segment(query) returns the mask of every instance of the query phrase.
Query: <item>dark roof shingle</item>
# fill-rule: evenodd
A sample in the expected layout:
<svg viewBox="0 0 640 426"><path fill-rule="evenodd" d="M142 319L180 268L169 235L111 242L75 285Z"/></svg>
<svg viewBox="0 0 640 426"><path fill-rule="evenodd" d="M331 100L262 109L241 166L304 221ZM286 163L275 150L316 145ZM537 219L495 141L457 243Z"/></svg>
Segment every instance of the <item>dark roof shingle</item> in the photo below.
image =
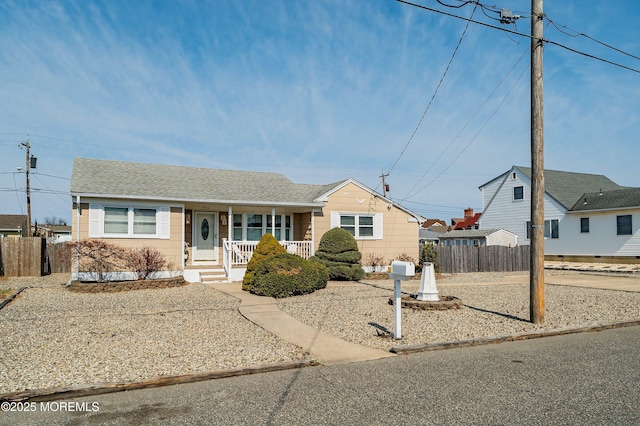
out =
<svg viewBox="0 0 640 426"><path fill-rule="evenodd" d="M544 173L545 191L564 206L565 208L569 209L580 199L583 194L588 193L603 191L623 189L624 188L603 175L588 174L550 170L545 169ZM521 172L531 179L531 168L518 166L513 167Z"/></svg>
<svg viewBox="0 0 640 426"><path fill-rule="evenodd" d="M314 199L330 190L328 185L318 185L296 184L281 174L275 173L212 169L168 165L76 158L74 162L71 183L71 195L100 196L115 196L129 198L184 201L275 203L288 204L318 204Z"/></svg>

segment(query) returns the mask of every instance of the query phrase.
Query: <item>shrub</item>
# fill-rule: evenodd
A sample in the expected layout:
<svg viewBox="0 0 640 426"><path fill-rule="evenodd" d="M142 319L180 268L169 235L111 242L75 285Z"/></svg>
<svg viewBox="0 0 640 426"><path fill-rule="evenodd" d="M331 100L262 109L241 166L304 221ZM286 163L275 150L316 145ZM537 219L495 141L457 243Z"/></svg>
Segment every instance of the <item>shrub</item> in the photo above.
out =
<svg viewBox="0 0 640 426"><path fill-rule="evenodd" d="M139 279L147 279L155 272L159 271L167 265L167 261L157 249L149 247L146 247L135 250L133 250L129 259L128 265L131 270L136 273Z"/></svg>
<svg viewBox="0 0 640 426"><path fill-rule="evenodd" d="M339 228L333 228L325 233L322 237L315 255L309 260L325 265L329 273L330 279L335 280L346 280L357 281L365 277L365 273L360 264L361 254L358 248L355 238L346 230Z"/></svg>
<svg viewBox="0 0 640 426"><path fill-rule="evenodd" d="M440 269L437 257L438 257L438 253L436 247L436 246L433 242L427 241L421 248L420 253L420 257L419 261L421 269L425 263L433 263L434 267L434 272L439 274Z"/></svg>
<svg viewBox="0 0 640 426"><path fill-rule="evenodd" d="M370 253L363 262L363 265L372 267L372 269L375 269L376 267L385 266L385 260L384 256L380 255L381 254Z"/></svg>
<svg viewBox="0 0 640 426"><path fill-rule="evenodd" d="M246 291L250 291L254 275L254 273L260 262L272 256L287 253L286 249L279 243L273 235L266 233L262 237L258 243L250 260L247 265L247 269L244 276L243 281L242 289Z"/></svg>
<svg viewBox="0 0 640 426"><path fill-rule="evenodd" d="M114 244L101 240L85 240L73 243L73 247L79 258L81 271L86 271L90 273L96 281L101 282L107 281L108 274L106 273L125 270L130 256L130 252L124 248Z"/></svg>
<svg viewBox="0 0 640 426"><path fill-rule="evenodd" d="M254 273L250 288L251 292L258 295L280 298L311 293L326 286L330 274L323 265L313 263L295 255L286 253L272 256L261 261Z"/></svg>

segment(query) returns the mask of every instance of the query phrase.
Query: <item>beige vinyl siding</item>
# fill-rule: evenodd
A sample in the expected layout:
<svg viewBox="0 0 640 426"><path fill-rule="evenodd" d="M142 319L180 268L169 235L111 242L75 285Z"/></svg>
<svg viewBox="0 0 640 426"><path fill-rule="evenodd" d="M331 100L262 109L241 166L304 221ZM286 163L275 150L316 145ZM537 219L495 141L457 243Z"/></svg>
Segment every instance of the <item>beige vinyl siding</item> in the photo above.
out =
<svg viewBox="0 0 640 426"><path fill-rule="evenodd" d="M357 239L358 246L362 254L362 259L366 260L369 255L382 255L388 264L402 254L406 254L418 261L418 225L413 217L401 210L393 206L388 209L388 202L372 194L353 183L349 183L329 196L327 203L323 210L323 214L314 216L314 250L318 247L322 235L331 228L331 212L361 214L382 214L382 239ZM414 222L409 222L410 218Z"/></svg>
<svg viewBox="0 0 640 426"><path fill-rule="evenodd" d="M168 270L181 270L183 261L182 222L182 207L171 206L169 212L169 239L153 238L100 238L109 243L135 249L137 248L150 247L157 249L164 255L169 265ZM81 203L80 228L80 239L85 240L89 238L89 203ZM75 203L72 215L72 241L77 241L77 213Z"/></svg>

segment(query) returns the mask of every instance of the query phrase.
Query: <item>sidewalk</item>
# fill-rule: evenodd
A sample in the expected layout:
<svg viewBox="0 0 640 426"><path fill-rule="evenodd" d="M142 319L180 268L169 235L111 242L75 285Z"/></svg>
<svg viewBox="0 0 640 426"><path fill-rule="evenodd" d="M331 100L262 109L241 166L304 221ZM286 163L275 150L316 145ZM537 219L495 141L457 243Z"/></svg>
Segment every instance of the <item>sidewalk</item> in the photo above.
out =
<svg viewBox="0 0 640 426"><path fill-rule="evenodd" d="M211 287L241 300L239 311L244 317L290 343L297 345L310 354L312 358L325 365L372 360L394 356L394 354L380 349L374 349L349 342L323 332L307 325L295 319L278 309L275 298L258 296L242 290L240 282L212 284Z"/></svg>

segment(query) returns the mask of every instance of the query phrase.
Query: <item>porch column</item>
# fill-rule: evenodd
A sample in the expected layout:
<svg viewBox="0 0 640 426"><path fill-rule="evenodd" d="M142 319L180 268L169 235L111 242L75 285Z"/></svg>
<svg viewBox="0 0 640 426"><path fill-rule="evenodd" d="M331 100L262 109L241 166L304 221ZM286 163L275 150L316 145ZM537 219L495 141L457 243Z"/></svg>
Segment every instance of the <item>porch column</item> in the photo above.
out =
<svg viewBox="0 0 640 426"><path fill-rule="evenodd" d="M311 246L310 253L312 257L315 253L315 212L313 209L311 212Z"/></svg>
<svg viewBox="0 0 640 426"><path fill-rule="evenodd" d="M275 238L275 208L272 208L271 214L272 222L271 229L271 233Z"/></svg>
<svg viewBox="0 0 640 426"><path fill-rule="evenodd" d="M228 225L228 241L232 241L233 229L233 211L232 206L229 206L228 209L227 223Z"/></svg>

